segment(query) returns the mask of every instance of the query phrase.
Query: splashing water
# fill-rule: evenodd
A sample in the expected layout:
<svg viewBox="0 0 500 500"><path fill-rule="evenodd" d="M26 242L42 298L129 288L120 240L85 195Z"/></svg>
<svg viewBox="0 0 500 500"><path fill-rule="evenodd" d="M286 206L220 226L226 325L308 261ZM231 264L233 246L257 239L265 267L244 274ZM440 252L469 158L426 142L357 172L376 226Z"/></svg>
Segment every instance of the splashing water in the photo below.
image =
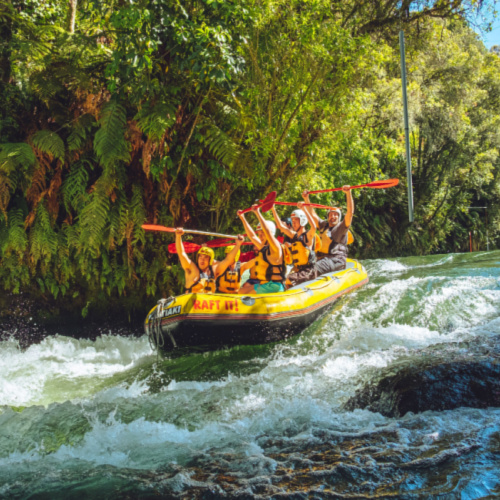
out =
<svg viewBox="0 0 500 500"><path fill-rule="evenodd" d="M470 498L500 496L500 409L463 408L389 418L366 410L344 411L344 403L383 369L390 369L423 355L429 349L447 353L446 346L474 339L480 343L500 337L500 251L490 253L365 261L371 283L340 300L332 311L298 337L273 345L237 347L229 350L158 360L145 337L137 339L104 334L95 341L73 339L60 334L22 350L14 339L0 342L0 498L75 498L82 492L93 498L150 498L160 495L189 498L247 496L264 498L297 494L325 497L329 495Z"/></svg>

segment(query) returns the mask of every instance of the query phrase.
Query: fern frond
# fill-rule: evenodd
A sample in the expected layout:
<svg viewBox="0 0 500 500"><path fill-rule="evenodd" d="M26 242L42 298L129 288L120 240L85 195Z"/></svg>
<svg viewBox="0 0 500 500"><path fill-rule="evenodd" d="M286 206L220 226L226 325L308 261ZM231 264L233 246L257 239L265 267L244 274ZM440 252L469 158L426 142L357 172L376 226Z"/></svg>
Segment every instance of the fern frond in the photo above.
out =
<svg viewBox="0 0 500 500"><path fill-rule="evenodd" d="M176 113L176 109L174 105L166 101L161 101L153 105L150 103L145 104L139 112L134 117L141 132L145 133L153 142L159 142L162 138L167 130L173 126L175 122Z"/></svg>
<svg viewBox="0 0 500 500"><path fill-rule="evenodd" d="M65 145L62 139L57 133L46 130L42 130L35 133L30 139L33 145L42 152L48 155L51 159L55 158L64 163L65 151Z"/></svg>
<svg viewBox="0 0 500 500"><path fill-rule="evenodd" d="M131 216L131 220L133 224L133 236L135 241L142 241L143 245L145 242L145 236L144 232L141 227L144 222L146 221L147 215L146 209L144 204L143 193L141 187L137 185L133 186L132 198L130 204Z"/></svg>
<svg viewBox="0 0 500 500"><path fill-rule="evenodd" d="M0 145L0 212L7 218L7 209L12 195L20 184L26 184L30 172L33 166L36 162L36 157L31 147L25 143L5 143Z"/></svg>
<svg viewBox="0 0 500 500"><path fill-rule="evenodd" d="M65 90L60 81L56 79L49 77L45 71L40 71L33 74L30 79L30 83L31 89L35 95L37 95L40 100L46 103L51 99L52 99Z"/></svg>
<svg viewBox="0 0 500 500"><path fill-rule="evenodd" d="M113 99L104 106L99 122L100 128L96 133L94 139L94 149L101 165L106 169L110 168L120 161L130 161L129 146L124 136L126 123L126 113L124 108Z"/></svg>
<svg viewBox="0 0 500 500"><path fill-rule="evenodd" d="M39 260L44 259L47 263L57 251L58 241L57 235L52 227L49 213L45 205L45 202L42 202L37 205L34 223L30 231L29 239L30 249L30 255L33 262L35 265Z"/></svg>
<svg viewBox="0 0 500 500"><path fill-rule="evenodd" d="M79 242L79 230L77 225L71 225L66 223L62 227L62 231L64 235L66 241L66 245L69 250L77 249L78 250L80 249Z"/></svg>
<svg viewBox="0 0 500 500"><path fill-rule="evenodd" d="M93 116L87 113L80 117L71 131L67 139L68 148L69 152L83 149L85 145L89 138L91 130L95 123Z"/></svg>
<svg viewBox="0 0 500 500"><path fill-rule="evenodd" d="M93 249L99 251L99 248L104 244L105 238L104 233L108 223L110 207L111 202L104 183L101 177L97 182L94 190L91 194L88 204L81 210L79 217L79 223L81 228L80 241L80 245L85 248Z"/></svg>
<svg viewBox="0 0 500 500"><path fill-rule="evenodd" d="M123 191L119 190L117 193L117 197L110 212L109 221L110 219L109 230L110 245L114 247L115 243L119 245L123 242L125 230L128 220L128 201L126 195Z"/></svg>
<svg viewBox="0 0 500 500"><path fill-rule="evenodd" d="M31 147L26 143L4 143L0 145L0 172L3 172L8 175L17 170L18 168L28 172L32 166L33 167L36 161L36 157Z"/></svg>
<svg viewBox="0 0 500 500"><path fill-rule="evenodd" d="M223 164L231 168L236 162L241 153L240 149L226 133L213 123L206 121L204 122L205 128L205 140L208 145L209 150L214 157Z"/></svg>
<svg viewBox="0 0 500 500"><path fill-rule="evenodd" d="M68 211L71 209L77 210L86 194L89 177L89 172L93 167L92 163L86 159L82 159L72 164L69 172L64 181L62 186L63 202Z"/></svg>
<svg viewBox="0 0 500 500"><path fill-rule="evenodd" d="M8 247L7 249L18 254L23 254L27 247L28 243L28 239L24 227L24 213L22 209L14 208L9 211L8 224L9 231L8 236Z"/></svg>

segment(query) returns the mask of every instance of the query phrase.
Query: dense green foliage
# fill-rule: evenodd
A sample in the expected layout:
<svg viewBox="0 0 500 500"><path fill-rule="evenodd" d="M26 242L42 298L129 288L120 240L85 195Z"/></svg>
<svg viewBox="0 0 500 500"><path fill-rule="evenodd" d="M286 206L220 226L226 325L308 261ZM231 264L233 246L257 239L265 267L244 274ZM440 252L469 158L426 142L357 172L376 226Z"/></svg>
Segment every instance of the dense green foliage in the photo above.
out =
<svg viewBox="0 0 500 500"><path fill-rule="evenodd" d="M299 199L302 189L352 185L381 178L401 178L401 186L388 191L356 190L353 253L364 258L467 250L469 230L474 232L475 247L485 248L487 230L490 244L500 236L499 122L500 116L500 60L497 53L489 53L463 20L476 6L463 1L388 1L264 0L122 1L82 0L42 2L13 0L0 5L0 241L0 278L4 289L18 291L37 284L41 291L70 296L83 307L108 296L152 297L177 291L181 274L177 261L166 252L167 235L145 234L140 225L145 222L235 232L242 231L234 213L274 189L282 199ZM408 223L398 36L400 27L406 32L416 223ZM343 193L316 197L318 202L344 203Z"/></svg>

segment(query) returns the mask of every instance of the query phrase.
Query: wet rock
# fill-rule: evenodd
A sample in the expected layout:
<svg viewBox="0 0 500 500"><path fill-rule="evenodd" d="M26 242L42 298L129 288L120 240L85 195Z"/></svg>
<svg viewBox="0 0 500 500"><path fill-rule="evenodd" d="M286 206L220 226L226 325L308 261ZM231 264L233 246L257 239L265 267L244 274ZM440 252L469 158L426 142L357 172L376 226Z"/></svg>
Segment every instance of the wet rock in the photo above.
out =
<svg viewBox="0 0 500 500"><path fill-rule="evenodd" d="M435 346L431 349L417 351L417 362L414 356L402 360L395 366L381 371L376 381L371 383L360 390L344 406L345 410L350 411L360 408L380 413L385 416L398 418L409 412L418 413L430 410L439 411L465 407L479 408L500 407L500 337L490 339L486 345L474 340L468 343Z"/></svg>
<svg viewBox="0 0 500 500"><path fill-rule="evenodd" d="M139 304L132 308L129 303L116 301L102 301L86 317L82 317L82 304L70 298L58 299L36 292L22 292L18 294L6 293L0 295L0 341L11 339L17 341L22 349L43 341L47 336L59 334L79 339L84 338L93 340L104 334L127 336L139 336L143 334L143 320L151 304Z"/></svg>

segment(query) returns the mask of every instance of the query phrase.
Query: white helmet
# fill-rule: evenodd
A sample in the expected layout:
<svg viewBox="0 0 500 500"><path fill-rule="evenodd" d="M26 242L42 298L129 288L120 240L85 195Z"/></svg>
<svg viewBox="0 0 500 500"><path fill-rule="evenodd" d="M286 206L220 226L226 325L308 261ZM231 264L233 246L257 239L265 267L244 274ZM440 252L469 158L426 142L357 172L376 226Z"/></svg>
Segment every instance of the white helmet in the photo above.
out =
<svg viewBox="0 0 500 500"><path fill-rule="evenodd" d="M267 220L265 222L268 229L272 236L275 236L276 232L276 226L274 222ZM255 230L262 230L262 227L260 223L259 223Z"/></svg>
<svg viewBox="0 0 500 500"><path fill-rule="evenodd" d="M342 212L340 208L334 208L330 210L329 209L328 213L333 212L334 212L338 213L339 221L339 223L342 219Z"/></svg>
<svg viewBox="0 0 500 500"><path fill-rule="evenodd" d="M296 209L291 213L291 217L294 218L299 218L300 224L303 228L304 227L307 225L308 221L307 217L304 212L304 211L300 209Z"/></svg>

